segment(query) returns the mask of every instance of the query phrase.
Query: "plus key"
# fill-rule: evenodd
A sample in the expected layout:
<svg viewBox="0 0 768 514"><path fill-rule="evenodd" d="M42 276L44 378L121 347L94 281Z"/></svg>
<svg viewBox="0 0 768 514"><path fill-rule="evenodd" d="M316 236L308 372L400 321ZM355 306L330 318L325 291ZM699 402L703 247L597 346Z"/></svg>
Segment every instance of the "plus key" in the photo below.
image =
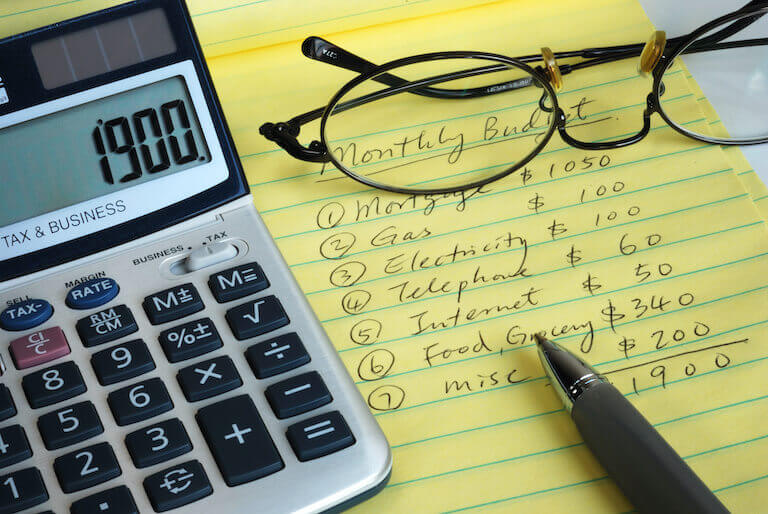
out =
<svg viewBox="0 0 768 514"><path fill-rule="evenodd" d="M245 394L201 408L196 417L208 444L227 485L235 486L258 479L278 471L284 467L283 462L251 398Z"/></svg>

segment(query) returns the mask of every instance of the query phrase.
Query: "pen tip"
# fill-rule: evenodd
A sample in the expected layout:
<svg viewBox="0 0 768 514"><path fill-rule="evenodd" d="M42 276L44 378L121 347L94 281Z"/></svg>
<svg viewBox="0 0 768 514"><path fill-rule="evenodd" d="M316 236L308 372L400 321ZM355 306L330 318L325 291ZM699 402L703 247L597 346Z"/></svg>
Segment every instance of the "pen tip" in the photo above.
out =
<svg viewBox="0 0 768 514"><path fill-rule="evenodd" d="M547 341L543 333L535 333L534 336L536 342L539 346L545 342Z"/></svg>

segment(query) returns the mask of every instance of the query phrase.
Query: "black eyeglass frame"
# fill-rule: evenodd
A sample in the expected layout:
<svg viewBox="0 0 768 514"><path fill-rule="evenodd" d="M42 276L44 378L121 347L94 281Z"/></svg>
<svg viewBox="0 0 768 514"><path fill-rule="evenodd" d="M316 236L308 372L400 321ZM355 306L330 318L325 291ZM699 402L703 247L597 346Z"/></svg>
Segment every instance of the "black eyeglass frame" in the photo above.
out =
<svg viewBox="0 0 768 514"><path fill-rule="evenodd" d="M421 54L394 60L378 66L320 38L310 36L301 47L308 57L356 71L360 74L347 83L334 95L326 106L297 116L287 122L262 124L260 133L280 146L295 158L310 162L331 162L343 173L353 179L370 187L405 194L443 194L479 187L507 176L526 165L547 145L556 129L567 145L586 150L602 150L619 148L637 143L646 137L651 127L651 116L657 112L672 129L687 137L707 143L726 145L750 145L768 142L768 137L733 140L707 136L689 131L671 120L661 106L660 99L664 91L662 77L680 54L740 47L768 45L768 38L755 39L724 43L720 42L750 25L768 12L768 0L753 0L741 8L705 24L687 35L670 39L652 70L653 83L643 114L643 126L636 134L622 139L598 142L580 141L567 133L565 113L558 106L556 93L550 82L550 76L545 68L528 66L527 62L541 61L541 54L513 58L493 53L473 51L452 51ZM387 96L404 92L446 99L462 99L501 93L513 88L495 92L496 85L470 90L446 90L429 87L435 82L453 80L467 76L472 70L411 82L389 74L390 70L414 64L443 59L481 59L515 67L529 74L543 91L539 106L542 110L553 113L550 126L537 145L526 157L504 170L489 177L457 186L421 189L393 186L375 181L351 171L330 152L325 129L329 118L339 111L339 102L348 92L363 82L374 79L391 87L371 95L366 100L354 99L343 104L343 110ZM560 66L563 76L582 68L639 56L643 49L643 43L556 53L554 58L584 57L588 60L573 64ZM314 140L306 147L297 141L301 126L320 117L320 140ZM725 25L722 29L704 38L700 38L715 28ZM545 106L544 101L549 96L551 105Z"/></svg>

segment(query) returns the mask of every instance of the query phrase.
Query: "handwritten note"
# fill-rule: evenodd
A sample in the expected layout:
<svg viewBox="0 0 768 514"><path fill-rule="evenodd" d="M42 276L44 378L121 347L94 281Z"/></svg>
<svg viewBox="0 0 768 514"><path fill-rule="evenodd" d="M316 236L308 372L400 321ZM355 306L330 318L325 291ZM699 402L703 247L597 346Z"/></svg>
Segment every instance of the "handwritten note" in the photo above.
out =
<svg viewBox="0 0 768 514"><path fill-rule="evenodd" d="M302 57L297 39L317 32L377 63L423 51L470 49L517 55L536 53L543 44L561 50L645 40L652 28L635 0L551 1L545 11L534 0L500 1L435 15L437 2L383 2L379 12L350 1L338 16L311 10L291 24L284 16L270 17L276 1L211 3L191 2L210 63L258 208L393 447L394 467L391 482L382 493L357 508L361 512L624 512L632 509L586 448L542 372L530 334L542 330L598 367L650 420L733 512L759 512L768 493L768 437L767 348L768 242L765 225L742 181L759 204L761 193L740 153L684 138L654 117L650 135L641 143L618 150L587 152L566 146L556 134L542 153L522 170L489 185L454 194L415 196L388 194L362 186L330 167L297 162L258 135L261 122L281 121L324 104L352 74ZM443 163L448 174L472 172L476 152L463 150L492 142L502 164L506 139L546 126L546 116L535 104L495 113L512 105L502 95L490 97L466 118L446 120L437 104L421 107L421 125L395 127L398 139L377 138L377 145L404 143L399 157L379 145L374 160L414 158L419 151L463 149ZM623 138L639 129L650 82L637 76L634 62L626 61L571 73L557 99L569 115L569 132L583 139ZM0 31L7 33L115 2L82 0L47 6L43 1L12 0L0 7ZM691 126L703 129L718 120L682 67L668 77L663 101ZM418 136L443 125L453 138L438 138L422 149ZM346 125L351 134L373 131L387 120L369 119L366 126ZM317 123L303 127L302 140L317 139ZM469 2L440 2L452 8Z"/></svg>
<svg viewBox="0 0 768 514"><path fill-rule="evenodd" d="M496 183L459 194L418 196L389 195L362 187L327 167L297 162L260 140L256 130L261 121L279 121L322 104L349 74L302 61L295 46L283 45L243 56L216 58L213 69L260 211L393 446L395 465L390 486L358 510L365 512L485 510L536 512L575 510L619 513L631 509L585 447L542 373L529 335L540 329L579 353L610 376L733 511L753 511L766 490L765 472L751 456L768 452L768 433L763 425L768 398L760 386L766 371L765 326L766 281L760 278L768 260L768 244L763 223L722 149L680 137L656 118L646 141L620 150L585 152L567 147L557 138L524 170ZM544 17L533 3L495 4L459 16L450 14L396 24L399 40L383 50L379 44L394 28L378 27L340 35L337 42L377 61L414 52L451 48L477 48L513 55L533 53L541 43L560 49L645 39L651 28L635 3L619 1L588 7L562 5L561 17ZM634 61L570 74L559 98L574 123L610 117L605 123L573 128L574 135L620 136L639 126L649 84L636 76ZM681 70L669 78L664 101L687 114L690 125L702 127L709 122ZM451 133L480 138L488 115L450 123ZM447 168L449 173L464 172L472 154L468 152ZM257 93L241 85L258 74L267 85ZM316 125L303 128L304 140L317 138ZM439 113L425 108L425 124ZM606 27L597 37L585 27ZM406 135L419 136L421 126Z"/></svg>

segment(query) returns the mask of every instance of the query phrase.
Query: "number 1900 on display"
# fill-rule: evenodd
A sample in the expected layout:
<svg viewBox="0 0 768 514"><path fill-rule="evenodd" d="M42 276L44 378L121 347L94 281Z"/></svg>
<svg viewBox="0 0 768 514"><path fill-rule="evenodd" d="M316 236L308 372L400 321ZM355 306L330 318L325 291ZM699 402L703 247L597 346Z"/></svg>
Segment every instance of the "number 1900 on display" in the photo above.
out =
<svg viewBox="0 0 768 514"><path fill-rule="evenodd" d="M130 173L126 172L119 180L120 184L139 179L145 172L151 174L161 172L171 168L171 156L175 165L183 165L197 160L200 156L184 100L177 99L161 105L160 109L162 124L157 109L149 108L138 111L131 116L131 120L123 116L110 120L105 123L99 120L92 134L97 153L101 155L100 166L104 181L109 184L115 184L115 176L110 158L114 159L118 156L126 155L130 164ZM154 144L147 143L147 138L158 139ZM173 133L178 131L184 132L178 137ZM114 171L119 171L117 164Z"/></svg>

